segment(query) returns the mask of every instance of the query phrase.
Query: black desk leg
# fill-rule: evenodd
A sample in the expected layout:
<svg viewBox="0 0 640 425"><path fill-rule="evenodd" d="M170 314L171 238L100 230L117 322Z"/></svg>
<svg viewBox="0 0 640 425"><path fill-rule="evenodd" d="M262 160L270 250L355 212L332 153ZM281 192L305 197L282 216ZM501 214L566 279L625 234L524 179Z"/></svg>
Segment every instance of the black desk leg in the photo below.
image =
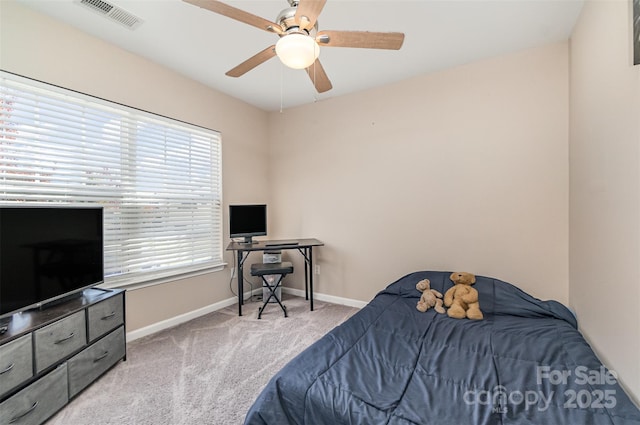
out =
<svg viewBox="0 0 640 425"><path fill-rule="evenodd" d="M313 278L314 274L313 261L313 256L312 247L308 247L308 255L310 272L309 287L309 293L310 309L312 312L314 308L313 305Z"/></svg>
<svg viewBox="0 0 640 425"><path fill-rule="evenodd" d="M238 310L239 316L242 316L243 294L243 251L239 250L237 253L237 264L236 268L237 278L238 303Z"/></svg>
<svg viewBox="0 0 640 425"><path fill-rule="evenodd" d="M308 281L309 283L308 276L308 248L307 250L306 247L304 252L302 252L303 256L305 259L304 263L305 269L304 267L305 277L305 300L309 300Z"/></svg>

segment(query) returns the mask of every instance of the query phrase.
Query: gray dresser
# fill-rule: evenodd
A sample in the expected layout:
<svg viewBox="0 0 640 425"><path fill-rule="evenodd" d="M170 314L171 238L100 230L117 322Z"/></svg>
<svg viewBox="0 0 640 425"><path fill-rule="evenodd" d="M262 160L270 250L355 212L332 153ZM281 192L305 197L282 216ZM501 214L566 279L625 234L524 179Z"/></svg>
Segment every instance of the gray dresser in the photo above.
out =
<svg viewBox="0 0 640 425"><path fill-rule="evenodd" d="M125 302L124 291L93 288L84 291L82 295L49 308L30 311L14 315L6 332L0 336L0 425L11 424L41 424L63 407L75 396L122 359L126 359L125 316Z"/></svg>

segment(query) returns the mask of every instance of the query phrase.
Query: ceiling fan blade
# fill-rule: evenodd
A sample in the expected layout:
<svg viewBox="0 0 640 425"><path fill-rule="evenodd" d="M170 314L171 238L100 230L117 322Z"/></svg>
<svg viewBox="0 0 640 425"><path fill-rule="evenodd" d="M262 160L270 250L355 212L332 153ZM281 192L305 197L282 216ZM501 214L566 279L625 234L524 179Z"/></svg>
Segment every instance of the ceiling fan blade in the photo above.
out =
<svg viewBox="0 0 640 425"><path fill-rule="evenodd" d="M380 49L399 50L404 42L404 34L397 32L379 32L357 31L336 31L326 30L318 32L315 40L321 45L331 47L344 47L363 48Z"/></svg>
<svg viewBox="0 0 640 425"><path fill-rule="evenodd" d="M308 30L314 27L318 17L324 7L326 0L300 0L296 9L295 22L303 29Z"/></svg>
<svg viewBox="0 0 640 425"><path fill-rule="evenodd" d="M243 75L257 66L276 56L275 45L272 45L243 62L234 68L228 71L225 75L232 77L239 77Z"/></svg>
<svg viewBox="0 0 640 425"><path fill-rule="evenodd" d="M216 0L182 0L185 2L205 9L256 27L260 29L278 34L282 34L283 30L278 24L226 4Z"/></svg>
<svg viewBox="0 0 640 425"><path fill-rule="evenodd" d="M332 89L332 85L326 73L319 60L316 60L310 67L306 68L308 74L318 93L322 93L328 91Z"/></svg>

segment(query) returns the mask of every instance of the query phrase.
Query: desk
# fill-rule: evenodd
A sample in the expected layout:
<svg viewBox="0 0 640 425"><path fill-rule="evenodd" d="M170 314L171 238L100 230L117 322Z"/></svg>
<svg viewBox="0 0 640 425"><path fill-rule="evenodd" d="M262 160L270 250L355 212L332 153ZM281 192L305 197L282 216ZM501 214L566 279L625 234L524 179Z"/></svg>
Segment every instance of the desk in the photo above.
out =
<svg viewBox="0 0 640 425"><path fill-rule="evenodd" d="M243 292L243 265L245 260L252 251L272 251L290 250L295 249L302 255L305 261L305 298L310 301L310 310L313 311L313 247L325 245L317 239L286 239L287 242L295 241L298 244L279 244L278 240L257 241L253 243L231 242L226 249L228 251L235 251L237 254L237 264L238 310L239 316L242 316L242 306L244 301Z"/></svg>

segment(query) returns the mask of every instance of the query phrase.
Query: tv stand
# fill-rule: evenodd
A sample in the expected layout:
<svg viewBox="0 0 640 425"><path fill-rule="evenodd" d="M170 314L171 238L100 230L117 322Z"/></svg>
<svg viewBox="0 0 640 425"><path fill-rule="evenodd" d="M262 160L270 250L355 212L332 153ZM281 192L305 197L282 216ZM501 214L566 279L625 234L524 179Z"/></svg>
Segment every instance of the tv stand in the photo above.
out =
<svg viewBox="0 0 640 425"><path fill-rule="evenodd" d="M124 290L85 289L79 296L41 310L37 309L14 314L8 323L6 331L0 334L0 423L42 424L88 386L120 361L126 358Z"/></svg>

